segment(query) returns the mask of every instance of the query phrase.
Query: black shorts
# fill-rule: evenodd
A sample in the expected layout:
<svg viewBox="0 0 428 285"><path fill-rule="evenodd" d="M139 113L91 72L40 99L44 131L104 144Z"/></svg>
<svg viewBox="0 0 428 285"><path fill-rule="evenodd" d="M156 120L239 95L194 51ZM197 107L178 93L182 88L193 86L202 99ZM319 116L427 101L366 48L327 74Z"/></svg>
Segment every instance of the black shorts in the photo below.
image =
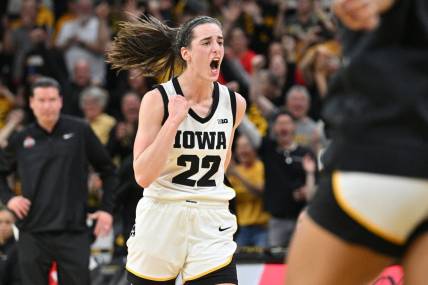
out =
<svg viewBox="0 0 428 285"><path fill-rule="evenodd" d="M367 247L379 253L395 257L402 257L410 243L418 236L428 230L428 223L426 215L428 211L428 202L421 198L428 194L428 189L423 189L428 183L426 179L416 179L397 176L356 172L348 172L336 171L332 173L324 173L321 178L318 189L307 210L308 214L316 223L345 241ZM400 194L404 199L400 200Z"/></svg>
<svg viewBox="0 0 428 285"><path fill-rule="evenodd" d="M238 284L235 258L232 258L232 261L226 266L194 280L188 281L183 284L187 285L210 285L224 283L229 283ZM144 279L133 274L127 271L127 276L128 281L135 285L174 285L176 280L162 281L155 281Z"/></svg>

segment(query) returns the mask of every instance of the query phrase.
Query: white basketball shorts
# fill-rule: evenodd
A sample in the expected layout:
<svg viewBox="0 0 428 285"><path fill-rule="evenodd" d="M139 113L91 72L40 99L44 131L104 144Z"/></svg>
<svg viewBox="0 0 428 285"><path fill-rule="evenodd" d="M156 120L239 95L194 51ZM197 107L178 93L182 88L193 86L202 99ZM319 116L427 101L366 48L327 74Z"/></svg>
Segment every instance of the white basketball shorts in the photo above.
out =
<svg viewBox="0 0 428 285"><path fill-rule="evenodd" d="M127 242L128 250L126 269L132 274L141 278L156 281L165 281L174 279L181 273L184 281L194 280L229 264L236 249L236 244L233 240L233 235L237 229L237 221L235 216L228 210L228 202L176 201L156 200L152 198L142 197L137 206L135 227Z"/></svg>

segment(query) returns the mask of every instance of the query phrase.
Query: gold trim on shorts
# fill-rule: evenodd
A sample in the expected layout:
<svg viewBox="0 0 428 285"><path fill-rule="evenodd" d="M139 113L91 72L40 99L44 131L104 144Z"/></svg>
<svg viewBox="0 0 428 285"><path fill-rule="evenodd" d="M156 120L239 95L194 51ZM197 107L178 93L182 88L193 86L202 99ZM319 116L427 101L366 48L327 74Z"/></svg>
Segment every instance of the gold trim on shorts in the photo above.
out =
<svg viewBox="0 0 428 285"><path fill-rule="evenodd" d="M194 276L183 280L184 283L188 281L191 281L199 278L215 271L224 267L225 267L230 264L233 258L233 256L230 256L226 262L211 269Z"/></svg>
<svg viewBox="0 0 428 285"><path fill-rule="evenodd" d="M332 186L334 195L340 207L350 216L357 222L376 235L395 244L402 245L405 243L405 240L392 234L387 233L369 220L362 216L360 213L350 206L344 197L341 190L339 186L340 185L339 180L340 171L334 171L332 175Z"/></svg>
<svg viewBox="0 0 428 285"><path fill-rule="evenodd" d="M143 279L145 279L153 281L168 281L173 280L177 278L177 276L174 277L164 278L151 277L149 276L143 275L132 270L127 267L125 267L127 271L128 271L134 275Z"/></svg>

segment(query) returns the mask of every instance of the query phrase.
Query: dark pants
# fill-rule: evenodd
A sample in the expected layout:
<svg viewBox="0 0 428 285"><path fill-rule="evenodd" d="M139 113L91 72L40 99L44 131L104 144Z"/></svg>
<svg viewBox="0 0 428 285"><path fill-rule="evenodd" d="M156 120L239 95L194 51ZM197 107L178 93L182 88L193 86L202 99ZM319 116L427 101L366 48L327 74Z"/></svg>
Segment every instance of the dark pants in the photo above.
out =
<svg viewBox="0 0 428 285"><path fill-rule="evenodd" d="M89 234L86 232L66 232L44 233L28 233L21 231L18 243L18 251L20 271L22 280L22 285L44 285L48 284L48 275L53 261L57 262L58 280L59 285L89 285L89 263L90 247Z"/></svg>

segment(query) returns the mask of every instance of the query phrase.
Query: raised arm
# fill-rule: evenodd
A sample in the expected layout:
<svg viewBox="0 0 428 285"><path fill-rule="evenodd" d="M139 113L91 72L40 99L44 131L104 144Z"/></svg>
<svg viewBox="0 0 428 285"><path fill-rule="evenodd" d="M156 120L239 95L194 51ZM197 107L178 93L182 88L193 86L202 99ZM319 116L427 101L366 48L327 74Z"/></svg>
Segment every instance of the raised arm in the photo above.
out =
<svg viewBox="0 0 428 285"><path fill-rule="evenodd" d="M269 118L279 110L265 95L267 94L263 94L260 87L262 84L260 78L263 72L269 72L266 70L262 70L262 68L265 63L265 59L263 55L258 55L253 58L252 62L253 72L250 83L249 96L250 94L250 101L255 104L261 111L264 117Z"/></svg>
<svg viewBox="0 0 428 285"><path fill-rule="evenodd" d="M167 161L168 154L172 147L178 127L187 115L191 103L186 100L183 96L172 96L169 101L168 106L168 118L162 126L164 111L164 104L160 92L155 89L144 95L141 104L139 118L139 124L134 145L134 160L133 165L135 174L135 178L138 184L143 187L149 186L160 174Z"/></svg>
<svg viewBox="0 0 428 285"><path fill-rule="evenodd" d="M254 124L249 120L248 116L245 115L239 127L239 131L246 135L248 137L251 144L255 149L257 149L261 146L262 140L262 138L259 132Z"/></svg>

